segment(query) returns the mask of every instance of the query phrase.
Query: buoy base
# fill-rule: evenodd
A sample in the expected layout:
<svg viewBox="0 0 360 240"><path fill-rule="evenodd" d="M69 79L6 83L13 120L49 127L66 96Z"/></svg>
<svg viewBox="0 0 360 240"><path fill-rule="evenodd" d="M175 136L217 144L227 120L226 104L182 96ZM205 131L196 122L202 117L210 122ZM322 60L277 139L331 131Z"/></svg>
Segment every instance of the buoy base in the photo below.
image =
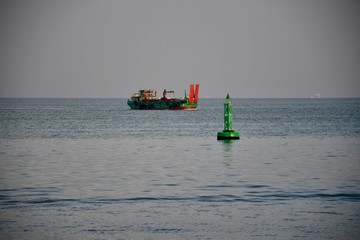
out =
<svg viewBox="0 0 360 240"><path fill-rule="evenodd" d="M239 132L235 132L234 130L225 130L222 132L218 132L217 135L217 140L235 140L240 139L240 135Z"/></svg>

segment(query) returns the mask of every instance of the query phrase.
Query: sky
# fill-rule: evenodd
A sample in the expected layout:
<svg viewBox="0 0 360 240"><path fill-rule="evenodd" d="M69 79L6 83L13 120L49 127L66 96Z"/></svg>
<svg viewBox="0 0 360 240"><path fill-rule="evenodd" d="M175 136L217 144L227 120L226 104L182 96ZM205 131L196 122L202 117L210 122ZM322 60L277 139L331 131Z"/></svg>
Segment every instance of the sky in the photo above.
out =
<svg viewBox="0 0 360 240"><path fill-rule="evenodd" d="M323 97L360 97L360 1L352 0L0 0L0 97L63 98L128 98L133 93L144 88L154 88L160 93L164 88L176 91L176 97L181 96L191 83L200 83L199 98L223 98L228 92L234 98L307 98L318 92Z"/></svg>

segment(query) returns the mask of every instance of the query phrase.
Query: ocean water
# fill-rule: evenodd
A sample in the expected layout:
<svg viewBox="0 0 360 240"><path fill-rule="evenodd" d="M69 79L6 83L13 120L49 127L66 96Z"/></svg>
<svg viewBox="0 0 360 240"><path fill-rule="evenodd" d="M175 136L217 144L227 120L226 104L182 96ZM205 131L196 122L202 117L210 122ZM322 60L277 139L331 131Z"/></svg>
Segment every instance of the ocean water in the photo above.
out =
<svg viewBox="0 0 360 240"><path fill-rule="evenodd" d="M240 132L241 140L228 142L216 140L217 132L223 130L223 99L200 99L198 109L194 111L142 111L130 110L126 104L126 99L0 99L0 239L354 239L359 239L360 233L360 99L233 99L233 129Z"/></svg>

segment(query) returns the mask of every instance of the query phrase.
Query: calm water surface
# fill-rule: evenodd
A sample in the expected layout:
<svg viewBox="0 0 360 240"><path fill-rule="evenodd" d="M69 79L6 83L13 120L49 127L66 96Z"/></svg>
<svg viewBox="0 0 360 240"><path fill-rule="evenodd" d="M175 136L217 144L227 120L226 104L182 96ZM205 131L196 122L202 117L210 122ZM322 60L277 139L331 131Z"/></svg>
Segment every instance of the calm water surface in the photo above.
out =
<svg viewBox="0 0 360 240"><path fill-rule="evenodd" d="M360 99L233 99L233 128L241 134L241 140L230 142L216 141L216 134L223 129L223 99L201 99L197 111L129 111L125 99L0 99L0 239L359 239L360 229Z"/></svg>

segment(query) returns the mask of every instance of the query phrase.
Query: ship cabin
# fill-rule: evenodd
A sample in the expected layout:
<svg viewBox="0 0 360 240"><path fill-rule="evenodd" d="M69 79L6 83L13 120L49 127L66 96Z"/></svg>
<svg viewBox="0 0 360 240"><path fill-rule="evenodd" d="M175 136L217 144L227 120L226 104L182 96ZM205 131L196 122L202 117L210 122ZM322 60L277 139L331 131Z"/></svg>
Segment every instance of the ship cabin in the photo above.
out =
<svg viewBox="0 0 360 240"><path fill-rule="evenodd" d="M131 97L131 98L134 102L134 100L140 101L143 100L154 100L158 99L156 95L158 93L153 89L142 89L144 90L139 90L138 92L133 94Z"/></svg>

